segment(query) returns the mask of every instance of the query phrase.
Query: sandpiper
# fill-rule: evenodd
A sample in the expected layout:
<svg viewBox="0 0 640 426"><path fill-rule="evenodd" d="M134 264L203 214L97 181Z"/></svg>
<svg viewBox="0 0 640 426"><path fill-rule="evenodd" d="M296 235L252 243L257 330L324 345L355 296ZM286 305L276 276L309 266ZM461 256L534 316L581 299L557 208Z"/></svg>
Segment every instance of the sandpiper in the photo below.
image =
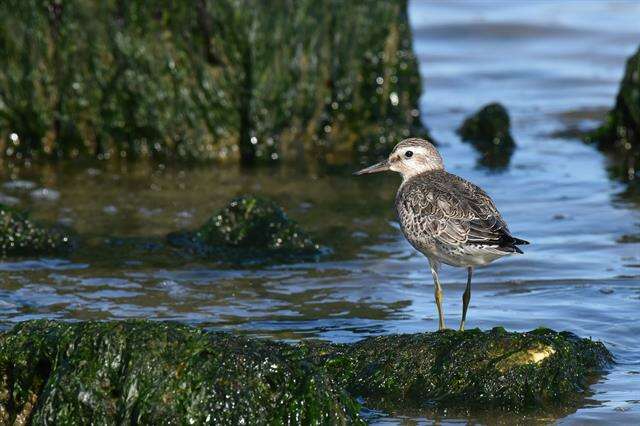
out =
<svg viewBox="0 0 640 426"><path fill-rule="evenodd" d="M471 280L474 267L485 265L506 255L523 252L516 246L529 243L524 240L513 237L491 198L479 187L457 176L445 171L443 161L437 149L424 139L410 138L402 141L396 145L388 159L357 172L356 175L380 172L389 170L401 173L402 181L395 198L395 205L403 234L412 246L427 257L435 286L435 300L439 316L439 329L446 329L442 304L442 290L438 275L439 265L443 263L453 266L467 268L467 283L463 298L463 306L460 330L464 330L467 310L471 294Z"/></svg>

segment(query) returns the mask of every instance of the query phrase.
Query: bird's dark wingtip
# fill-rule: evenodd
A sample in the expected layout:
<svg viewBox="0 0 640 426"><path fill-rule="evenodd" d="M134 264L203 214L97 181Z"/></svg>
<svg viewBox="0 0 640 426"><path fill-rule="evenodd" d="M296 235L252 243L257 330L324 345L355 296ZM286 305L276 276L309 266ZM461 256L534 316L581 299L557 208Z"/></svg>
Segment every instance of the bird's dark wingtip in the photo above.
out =
<svg viewBox="0 0 640 426"><path fill-rule="evenodd" d="M517 245L528 245L529 243L528 241L517 238L512 236L508 234L504 234L498 243L499 247L508 252L521 254L525 254Z"/></svg>
<svg viewBox="0 0 640 426"><path fill-rule="evenodd" d="M529 241L513 237L513 244L518 245L528 245L530 244Z"/></svg>

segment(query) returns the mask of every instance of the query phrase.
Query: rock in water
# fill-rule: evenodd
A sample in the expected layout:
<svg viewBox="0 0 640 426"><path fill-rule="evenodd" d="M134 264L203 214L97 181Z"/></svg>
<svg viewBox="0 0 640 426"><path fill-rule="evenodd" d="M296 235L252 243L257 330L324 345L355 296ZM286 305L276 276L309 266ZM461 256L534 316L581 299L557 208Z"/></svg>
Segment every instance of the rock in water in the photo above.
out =
<svg viewBox="0 0 640 426"><path fill-rule="evenodd" d="M238 158L246 162L275 160L341 162L388 151L398 141L409 136L427 136L419 114L419 99L422 92L418 63L414 54L406 0L349 1L285 0L204 0L162 3L139 1L124 2L76 0L72 6L56 2L55 11L41 5L40 0L26 0L18 2L0 1L0 21L11 24L12 30L1 32L0 86L15 97L0 103L0 134L11 136L5 155L18 158L52 154L58 157L93 156L109 158L150 156L164 161L168 157L203 160Z"/></svg>
<svg viewBox="0 0 640 426"><path fill-rule="evenodd" d="M0 204L0 256L32 256L37 255L58 254L66 252L70 250L72 246L71 238L68 232L60 228L46 228L32 221L27 214L12 207L5 206Z"/></svg>
<svg viewBox="0 0 640 426"><path fill-rule="evenodd" d="M587 142L595 142L600 150L611 153L614 166L612 171L615 176L623 181L632 182L640 185L640 58L640 47L637 52L628 59L625 72L619 90L614 108L608 113L602 126L585 138Z"/></svg>
<svg viewBox="0 0 640 426"><path fill-rule="evenodd" d="M182 232L170 234L168 238L169 243L175 246L184 248L196 254L227 260L256 260L268 258L295 258L312 256L319 253L319 248L299 226L289 218L279 206L271 200L254 196L244 196L233 200L224 208L215 213L200 229L194 232Z"/></svg>
<svg viewBox="0 0 640 426"><path fill-rule="evenodd" d="M612 362L612 356L601 343L579 338L571 333L540 329L525 333L506 332L502 327L489 331L471 330L463 332L448 330L440 332L374 337L349 345L329 345L318 348L311 347L310 352L319 356L318 363L324 363L333 377L351 393L365 398L365 405L381 409L391 409L399 407L419 407L428 404L490 408L503 408L515 410L563 404L575 398L587 387L589 378Z"/></svg>
<svg viewBox="0 0 640 426"><path fill-rule="evenodd" d="M213 424L217 425L260 424L343 424L353 420L358 421L358 407L346 393L336 386L314 366L284 357L284 344L217 333L212 333L176 324L143 321L67 323L46 321L37 321L20 324L0 336L0 424L147 424Z"/></svg>
<svg viewBox="0 0 640 426"><path fill-rule="evenodd" d="M510 132L510 119L507 111L505 107L498 103L492 103L485 106L464 121L458 131L463 141L471 143L481 155L479 160L479 164L486 167L494 169L501 169L505 168L509 165L510 159L516 146Z"/></svg>
<svg viewBox="0 0 640 426"><path fill-rule="evenodd" d="M212 333L175 323L143 321L70 323L40 320L22 323L0 335L0 423L5 424L187 424L340 424L361 421L353 398L363 396L366 406L396 411L429 405L472 407L498 407L515 410L565 404L580 394L594 374L611 362L611 356L602 344L567 333L541 329L526 333L507 333L503 329L437 332L369 338L354 344L334 344L307 342L293 345L220 333Z"/></svg>

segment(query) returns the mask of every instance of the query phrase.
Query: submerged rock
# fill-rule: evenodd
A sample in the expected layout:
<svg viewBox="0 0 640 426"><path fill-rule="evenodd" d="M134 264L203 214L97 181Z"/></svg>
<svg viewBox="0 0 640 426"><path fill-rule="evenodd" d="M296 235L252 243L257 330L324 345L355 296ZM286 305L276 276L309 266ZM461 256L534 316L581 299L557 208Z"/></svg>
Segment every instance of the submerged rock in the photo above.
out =
<svg viewBox="0 0 640 426"><path fill-rule="evenodd" d="M622 79L614 108L608 113L603 124L596 130L590 133L585 137L585 141L595 143L600 150L611 154L613 162L612 172L615 177L624 181L634 183L640 186L640 47L637 52L628 59L624 75Z"/></svg>
<svg viewBox="0 0 640 426"><path fill-rule="evenodd" d="M319 248L299 226L287 216L279 206L271 200L254 196L243 196L231 201L228 206L218 211L198 231L173 233L168 236L168 242L174 246L184 248L195 254L230 260L249 260L275 257L282 258L313 256L319 253Z"/></svg>
<svg viewBox="0 0 640 426"><path fill-rule="evenodd" d="M30 219L26 213L11 207L0 204L0 256L26 256L56 254L62 253L70 250L72 246L71 237L68 232L60 228L48 228L38 224Z"/></svg>
<svg viewBox="0 0 640 426"><path fill-rule="evenodd" d="M393 335L370 338L351 345L329 345L310 349L326 366L331 375L351 393L365 398L365 405L381 409L397 407L418 407L427 404L507 409L516 410L562 404L574 399L585 389L592 374L613 361L611 355L601 343L579 338L571 333L540 329L525 333L507 332L500 327L489 331L471 330L463 332L450 331L405 335Z"/></svg>
<svg viewBox="0 0 640 426"><path fill-rule="evenodd" d="M285 357L284 344L217 333L211 333L177 324L141 321L68 323L48 321L34 321L20 324L0 336L0 424L7 424L270 424L344 424L358 419L358 407L349 396L312 365Z"/></svg>
<svg viewBox="0 0 640 426"><path fill-rule="evenodd" d="M368 407L382 409L414 408L423 405L497 407L516 410L565 404L584 390L590 377L611 362L611 356L602 344L567 333L541 329L526 333L508 333L503 330L455 332L451 331L369 338L354 344L332 344L309 342L293 345L220 333L211 333L179 324L143 321L70 323L40 320L22 323L0 335L0 423L29 422L36 424L202 423L221 424L318 424L360 422L358 407L353 398L362 397Z"/></svg>
<svg viewBox="0 0 640 426"><path fill-rule="evenodd" d="M510 119L507 111L505 107L498 103L491 103L483 107L478 111L466 119L458 130L458 132L463 141L471 143L481 155L479 160L479 164L486 167L494 169L500 169L505 168L509 165L510 159L514 151L516 146L510 132Z"/></svg>

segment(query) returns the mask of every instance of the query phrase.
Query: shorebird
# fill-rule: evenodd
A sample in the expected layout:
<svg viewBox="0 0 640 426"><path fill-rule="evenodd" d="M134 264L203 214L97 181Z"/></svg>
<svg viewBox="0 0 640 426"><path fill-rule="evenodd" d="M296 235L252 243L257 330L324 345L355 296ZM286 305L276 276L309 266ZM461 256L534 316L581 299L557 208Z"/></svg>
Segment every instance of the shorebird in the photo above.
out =
<svg viewBox="0 0 640 426"><path fill-rule="evenodd" d="M467 282L463 297L463 309L459 330L464 330L467 311L471 295L471 283L474 267L483 266L504 256L516 253L523 253L518 246L529 243L512 235L491 198L479 187L444 170L443 160L436 148L426 140L411 137L397 144L388 159L354 173L358 175L381 172L390 170L401 174L402 182L397 192L395 206L403 234L412 246L427 257L435 286L435 300L439 316L439 329L446 329L442 304L443 293L438 274L441 263L467 269Z"/></svg>

